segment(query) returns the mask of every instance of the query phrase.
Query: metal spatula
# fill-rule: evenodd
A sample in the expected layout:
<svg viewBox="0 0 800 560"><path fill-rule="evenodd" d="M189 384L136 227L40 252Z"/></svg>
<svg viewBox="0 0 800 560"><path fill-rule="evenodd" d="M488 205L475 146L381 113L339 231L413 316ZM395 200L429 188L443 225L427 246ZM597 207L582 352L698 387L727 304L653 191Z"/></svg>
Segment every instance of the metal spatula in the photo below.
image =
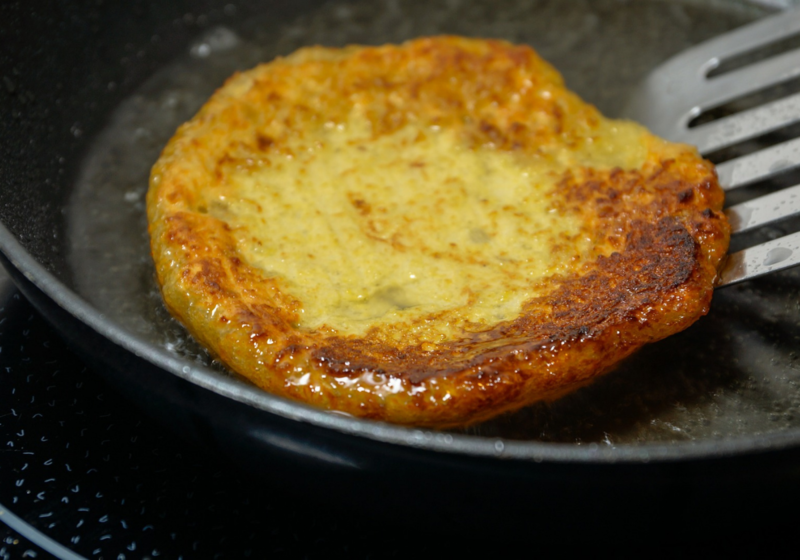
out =
<svg viewBox="0 0 800 560"><path fill-rule="evenodd" d="M800 122L800 92L788 94L782 91L800 75L800 47L772 55L771 51L792 42L792 36L800 36L800 8L795 8L769 17L698 45L672 58L654 70L632 95L624 115L642 123L655 133L669 140L694 144L704 156L745 146L753 151L718 164L717 170L723 189L731 190L768 180L800 166L800 136L765 147L759 144L759 140ZM800 231L730 254L717 286L729 285L800 264ZM800 184L727 208L726 212L736 235L777 221L800 215ZM748 104L747 109L713 120L702 118L733 106L742 99ZM770 101L761 103L759 97Z"/></svg>

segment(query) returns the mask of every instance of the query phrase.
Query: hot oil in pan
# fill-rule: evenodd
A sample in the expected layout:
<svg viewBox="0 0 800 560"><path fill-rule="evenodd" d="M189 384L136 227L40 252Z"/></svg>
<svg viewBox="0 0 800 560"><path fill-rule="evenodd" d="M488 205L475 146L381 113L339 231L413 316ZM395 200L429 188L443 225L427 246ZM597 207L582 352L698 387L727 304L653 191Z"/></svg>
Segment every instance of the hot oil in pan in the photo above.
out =
<svg viewBox="0 0 800 560"><path fill-rule="evenodd" d="M177 127L190 118L228 75L310 44L339 46L351 43L378 44L443 33L502 38L531 45L563 72L569 87L612 117L619 112L631 87L659 62L687 47L765 14L741 2L677 2L601 0L564 2L560 0L534 2L431 0L398 3L388 0L329 4L288 24L273 23L267 18L238 27L209 29L178 61L160 71L120 105L88 154L69 207L70 261L79 292L107 316L143 338L179 355L220 369L168 314L161 303L149 254L144 201L150 168ZM467 433L518 439L615 445L639 442L703 440L743 434L770 433L800 426L800 321L800 273L790 271L716 293L712 313L687 331L642 350L607 377L555 403L539 405L463 431Z"/></svg>

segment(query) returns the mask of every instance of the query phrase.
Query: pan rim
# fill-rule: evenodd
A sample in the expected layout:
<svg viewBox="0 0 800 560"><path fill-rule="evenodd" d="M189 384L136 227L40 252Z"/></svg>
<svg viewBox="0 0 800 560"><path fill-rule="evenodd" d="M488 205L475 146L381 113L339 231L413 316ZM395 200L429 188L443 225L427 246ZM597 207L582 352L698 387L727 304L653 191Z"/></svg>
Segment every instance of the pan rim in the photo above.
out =
<svg viewBox="0 0 800 560"><path fill-rule="evenodd" d="M352 417L327 411L272 395L240 380L222 375L200 364L193 364L147 342L106 317L57 278L29 253L4 224L0 221L0 249L12 266L45 295L73 317L119 347L145 361L196 386L250 407L288 420L301 422L347 435L364 438L384 443L439 453L526 463L619 464L654 464L730 458L784 449L800 445L800 428L754 435L739 435L713 440L662 443L622 444L606 447L595 443L581 444L512 440L501 438L443 432Z"/></svg>

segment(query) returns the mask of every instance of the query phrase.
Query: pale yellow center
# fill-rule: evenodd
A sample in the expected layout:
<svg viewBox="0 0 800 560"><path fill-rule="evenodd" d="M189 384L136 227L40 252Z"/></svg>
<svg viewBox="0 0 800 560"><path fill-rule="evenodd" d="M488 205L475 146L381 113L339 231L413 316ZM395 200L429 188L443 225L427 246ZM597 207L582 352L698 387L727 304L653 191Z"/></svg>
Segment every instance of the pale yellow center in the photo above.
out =
<svg viewBox="0 0 800 560"><path fill-rule="evenodd" d="M553 192L565 169L576 166L632 168L643 163L642 130L633 124L602 122L593 140L579 150L558 149L542 156L525 156L488 147L469 147L457 133L430 126L407 126L391 134L373 139L368 121L354 117L344 124L328 123L312 140L299 139L279 153L269 152L267 164L238 171L231 176L228 194L210 202L209 211L232 225L242 257L266 275L279 278L285 289L303 303L301 327L314 329L325 325L345 334L363 334L370 326L412 321L437 314L441 323L433 329L443 335L466 324L482 325L515 318L524 302L537 295L542 279L576 269L592 251L591 240L582 235L575 218L555 211Z"/></svg>

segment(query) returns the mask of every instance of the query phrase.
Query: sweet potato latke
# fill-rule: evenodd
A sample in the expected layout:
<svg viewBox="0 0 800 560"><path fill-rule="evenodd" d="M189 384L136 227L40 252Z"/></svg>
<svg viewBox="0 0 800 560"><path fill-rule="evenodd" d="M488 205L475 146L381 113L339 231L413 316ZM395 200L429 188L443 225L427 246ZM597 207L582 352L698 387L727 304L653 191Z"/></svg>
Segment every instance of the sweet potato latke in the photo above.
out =
<svg viewBox="0 0 800 560"><path fill-rule="evenodd" d="M193 119L177 131L153 169L147 203L152 252L165 303L169 309L222 363L271 393L362 417L406 424L441 427L468 424L544 399L554 399L591 381L643 345L684 329L708 311L717 271L728 247L729 229L721 210L723 198L713 167L688 146L664 142L634 123L608 120L565 88L560 75L530 48L497 41L435 36L383 47L308 48L230 78Z"/></svg>

